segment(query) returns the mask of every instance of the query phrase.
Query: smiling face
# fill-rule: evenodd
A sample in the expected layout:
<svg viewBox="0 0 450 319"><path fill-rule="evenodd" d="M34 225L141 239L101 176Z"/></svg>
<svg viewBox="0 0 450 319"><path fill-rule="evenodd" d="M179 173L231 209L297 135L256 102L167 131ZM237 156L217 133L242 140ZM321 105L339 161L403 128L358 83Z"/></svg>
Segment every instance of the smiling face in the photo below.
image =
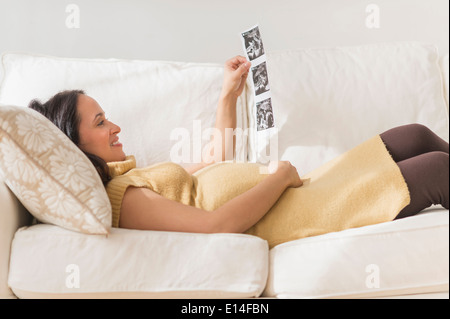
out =
<svg viewBox="0 0 450 319"><path fill-rule="evenodd" d="M79 130L79 140L78 147L85 152L95 155L101 158L106 162L125 161L125 153L123 152L122 145L119 141L118 134L121 130L120 127L106 119L104 112L98 103L92 98L83 94L78 95L77 107L78 115L80 119Z"/></svg>

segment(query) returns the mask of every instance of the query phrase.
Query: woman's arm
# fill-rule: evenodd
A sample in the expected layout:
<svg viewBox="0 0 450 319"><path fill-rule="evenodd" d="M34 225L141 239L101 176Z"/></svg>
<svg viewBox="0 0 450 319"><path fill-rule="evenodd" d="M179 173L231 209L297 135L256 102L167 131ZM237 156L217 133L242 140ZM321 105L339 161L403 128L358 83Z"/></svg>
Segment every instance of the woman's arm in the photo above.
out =
<svg viewBox="0 0 450 319"><path fill-rule="evenodd" d="M208 233L241 233L248 229L256 223L265 215L278 199L287 187L299 187L302 183L295 168L289 162L279 162L277 170L274 174L268 174L266 178L249 190L231 200L212 212L179 203L168 199L146 188L128 188L123 199L119 225L123 228L150 230L187 232Z"/></svg>
<svg viewBox="0 0 450 319"><path fill-rule="evenodd" d="M251 64L243 57L237 56L225 62L224 71L224 79L221 93L219 99L216 115L215 129L220 140L216 140L214 134L211 139L209 155L207 159L203 158L201 163L195 164L185 169L188 173L192 174L202 168L214 163L233 159L235 154L235 136L233 133L236 127L236 105L238 97L242 94ZM219 153L214 151L219 149Z"/></svg>
<svg viewBox="0 0 450 319"><path fill-rule="evenodd" d="M243 91L250 67L251 64L243 56L237 56L225 62L224 71L224 82L219 100L216 116L215 128L220 132L221 139L220 143L221 147L221 153L217 155L213 156L215 162L233 159L235 150L235 135L233 134L236 127L236 108L237 100ZM214 136L211 144L214 145Z"/></svg>
<svg viewBox="0 0 450 319"><path fill-rule="evenodd" d="M188 173L192 174L205 167L212 164L227 160L231 160L234 158L235 146L235 136L233 133L236 126L236 105L237 99L233 97L221 97L217 108L216 117L215 129L220 140L215 140L216 136L212 135L210 146L212 147L209 151L208 159L202 158L202 162L194 164L185 168ZM218 152L214 152L217 148Z"/></svg>

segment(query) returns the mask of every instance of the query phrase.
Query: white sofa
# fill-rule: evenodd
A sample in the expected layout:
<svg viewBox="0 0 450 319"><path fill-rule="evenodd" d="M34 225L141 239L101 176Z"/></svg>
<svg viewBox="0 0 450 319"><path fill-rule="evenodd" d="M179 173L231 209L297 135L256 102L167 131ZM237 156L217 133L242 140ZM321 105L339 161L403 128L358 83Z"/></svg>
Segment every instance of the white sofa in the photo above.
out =
<svg viewBox="0 0 450 319"><path fill-rule="evenodd" d="M241 298L252 297L297 298L396 297L406 295L448 297L449 257L448 210L434 206L415 217L292 241L269 249L266 242L259 238L240 234L201 234L143 231L112 228L109 236L86 234L65 229L56 225L37 223L4 183L0 181L0 298ZM425 124L448 141L448 56L441 58L434 46L418 43L386 43L361 46L273 52L267 54L269 77L278 135L278 153L281 160L290 160L302 175L374 135L395 126L410 123ZM178 62L70 59L27 54L9 53L2 56L4 78L0 88L0 105L26 106L32 98L45 100L60 90L81 88L98 101L112 121L122 126L121 137L126 153L135 155L139 166L171 160L170 151L176 141L171 134L175 128L185 128L193 139L199 138L193 123L199 119L203 130L214 126L216 105L222 82L222 65ZM250 82L237 104L238 126L249 134L238 137L236 160L255 161L260 145L256 145L253 97Z"/></svg>

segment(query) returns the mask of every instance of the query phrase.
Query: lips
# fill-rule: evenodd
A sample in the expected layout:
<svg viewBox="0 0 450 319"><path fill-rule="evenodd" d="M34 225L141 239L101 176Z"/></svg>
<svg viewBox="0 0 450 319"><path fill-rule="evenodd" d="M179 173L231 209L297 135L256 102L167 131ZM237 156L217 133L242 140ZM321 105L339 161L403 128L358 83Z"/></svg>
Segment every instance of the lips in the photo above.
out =
<svg viewBox="0 0 450 319"><path fill-rule="evenodd" d="M112 147L118 147L123 145L119 142L119 138L117 136L110 145Z"/></svg>

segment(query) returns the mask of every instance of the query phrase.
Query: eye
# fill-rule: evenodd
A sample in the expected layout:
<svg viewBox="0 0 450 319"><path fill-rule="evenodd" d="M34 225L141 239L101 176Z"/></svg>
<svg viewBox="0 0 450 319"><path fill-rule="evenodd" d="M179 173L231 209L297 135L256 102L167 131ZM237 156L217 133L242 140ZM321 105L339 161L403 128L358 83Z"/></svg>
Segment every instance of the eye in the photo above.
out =
<svg viewBox="0 0 450 319"><path fill-rule="evenodd" d="M105 120L101 120L97 125L98 126L102 126L106 123L104 122L109 120L107 119L103 119Z"/></svg>

